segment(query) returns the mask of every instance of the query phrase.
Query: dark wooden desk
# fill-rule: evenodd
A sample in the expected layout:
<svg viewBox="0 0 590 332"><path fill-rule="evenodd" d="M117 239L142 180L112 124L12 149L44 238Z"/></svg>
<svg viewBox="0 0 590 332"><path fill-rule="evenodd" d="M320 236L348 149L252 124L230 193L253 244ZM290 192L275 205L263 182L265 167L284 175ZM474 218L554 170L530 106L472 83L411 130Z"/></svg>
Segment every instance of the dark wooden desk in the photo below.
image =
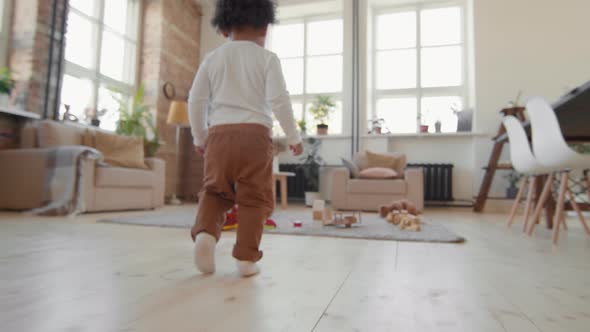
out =
<svg viewBox="0 0 590 332"><path fill-rule="evenodd" d="M573 143L590 142L590 80L588 82L571 91L552 105L558 119L561 129L566 141ZM490 175L486 174L484 181L474 208L475 212L482 212L496 167L498 166L494 164ZM503 146L508 141L508 137L502 127L498 135L493 139L495 143L493 153L490 159L490 163L498 161L494 156L499 157ZM549 216L551 216L555 207L555 203L550 200L546 209ZM537 188L540 190L544 181L541 177L537 177ZM530 122L526 120L522 122L526 130L530 133ZM590 210L590 206L587 203L580 206L586 210ZM552 219L548 216L547 220L547 226L551 227Z"/></svg>
<svg viewBox="0 0 590 332"><path fill-rule="evenodd" d="M573 90L553 104L553 108L557 116L563 135L568 142L590 142L590 81ZM504 134L496 138L497 141L508 141L508 136ZM530 124L528 120L524 124L525 128L530 129Z"/></svg>

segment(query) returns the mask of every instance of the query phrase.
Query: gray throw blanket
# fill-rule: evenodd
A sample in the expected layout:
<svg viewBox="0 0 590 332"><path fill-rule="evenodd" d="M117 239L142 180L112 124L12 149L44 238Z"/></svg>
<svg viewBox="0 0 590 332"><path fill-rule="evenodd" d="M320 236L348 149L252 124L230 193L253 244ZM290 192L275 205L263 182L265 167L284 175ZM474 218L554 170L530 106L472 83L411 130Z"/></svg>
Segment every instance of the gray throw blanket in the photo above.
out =
<svg viewBox="0 0 590 332"><path fill-rule="evenodd" d="M102 154L95 149L83 146L63 146L51 149L48 156L46 167L47 171L44 181L44 206L30 211L32 214L51 216L60 216L77 214L84 211L83 182L83 177L81 171L82 161L87 160L102 161Z"/></svg>

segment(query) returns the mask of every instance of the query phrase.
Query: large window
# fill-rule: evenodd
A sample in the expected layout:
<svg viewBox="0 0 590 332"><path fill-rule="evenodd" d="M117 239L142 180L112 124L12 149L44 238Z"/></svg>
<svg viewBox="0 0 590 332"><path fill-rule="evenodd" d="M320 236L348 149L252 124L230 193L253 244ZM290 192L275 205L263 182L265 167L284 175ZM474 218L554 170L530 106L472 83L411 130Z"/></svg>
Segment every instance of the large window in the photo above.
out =
<svg viewBox="0 0 590 332"><path fill-rule="evenodd" d="M430 133L436 130L436 123L440 122L441 132L455 132L457 128L457 118L453 110L461 110L466 103L466 82L464 18L464 9L460 4L442 7L407 7L376 11L374 19L373 82L373 108L375 117L384 119L387 127L393 133L415 133L419 125L428 125Z"/></svg>
<svg viewBox="0 0 590 332"><path fill-rule="evenodd" d="M96 111L105 114L100 117L102 129L115 130L118 119L118 99L127 99L134 92L136 72L139 0L70 0L70 10L67 23L66 46L65 56L66 64L62 87L61 100L62 104L70 106L70 113L78 117L79 121L85 123L90 122L92 114ZM61 107L60 113L65 112L65 107Z"/></svg>
<svg viewBox="0 0 590 332"><path fill-rule="evenodd" d="M322 18L305 18L283 22L279 25L273 26L267 45L280 58L288 89L291 95L295 116L298 121L305 119L309 134L314 134L317 123L308 111L316 96L330 96L336 103L336 110L330 116L328 122L330 134L341 134L343 125L342 112L343 68L343 20L339 17L326 17ZM275 126L275 133L282 133L279 126Z"/></svg>

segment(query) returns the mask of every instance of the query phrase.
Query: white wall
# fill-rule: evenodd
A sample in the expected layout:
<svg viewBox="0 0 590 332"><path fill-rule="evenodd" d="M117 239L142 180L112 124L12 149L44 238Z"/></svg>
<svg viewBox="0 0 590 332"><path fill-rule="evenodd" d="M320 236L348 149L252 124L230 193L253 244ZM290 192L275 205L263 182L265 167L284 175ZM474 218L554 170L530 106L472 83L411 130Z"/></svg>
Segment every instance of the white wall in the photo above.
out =
<svg viewBox="0 0 590 332"><path fill-rule="evenodd" d="M467 20L473 24L469 36L473 41L470 52L473 99L475 103L475 132L485 135L446 137L399 137L374 141L363 139L363 145L370 144L375 150L406 151L410 162L451 162L455 164L454 193L456 199L470 199L477 194L483 173L481 169L487 162L492 146L491 137L495 135L500 123L499 110L515 97L519 90L523 90L524 96L541 95L553 101L570 89L590 79L590 44L588 34L590 30L590 0L468 0L470 16ZM338 163L339 157L350 155L349 136L324 139L323 152L330 163ZM209 5L203 7L202 54L206 53L223 41L209 25L213 8ZM499 178L494 184L492 195L503 196L506 183ZM326 175L322 180L322 191L329 197L329 182ZM361 86L362 91L368 90L364 79ZM344 0L345 8L350 4L350 0ZM294 161L285 156L284 161ZM504 159L508 160L509 156L505 152ZM304 0L290 0L300 2Z"/></svg>
<svg viewBox="0 0 590 332"><path fill-rule="evenodd" d="M201 0L202 12L203 16L201 22L201 44L200 59L203 59L205 55L222 44L226 40L223 36L217 33L216 29L211 25L211 21L213 17L214 13L215 5L215 0Z"/></svg>
<svg viewBox="0 0 590 332"><path fill-rule="evenodd" d="M475 79L476 93L476 131L494 135L501 121L498 111L517 95L518 91L522 90L524 96L540 95L554 101L571 89L590 79L590 42L588 34L590 30L590 0L564 0L560 1L546 0L474 0ZM488 139L477 139L474 145L474 153L476 166L474 170L474 192L478 189L483 172L479 169L487 162L492 145ZM502 181L497 181L493 190L497 192L502 190ZM509 156L506 152L504 157L507 161Z"/></svg>

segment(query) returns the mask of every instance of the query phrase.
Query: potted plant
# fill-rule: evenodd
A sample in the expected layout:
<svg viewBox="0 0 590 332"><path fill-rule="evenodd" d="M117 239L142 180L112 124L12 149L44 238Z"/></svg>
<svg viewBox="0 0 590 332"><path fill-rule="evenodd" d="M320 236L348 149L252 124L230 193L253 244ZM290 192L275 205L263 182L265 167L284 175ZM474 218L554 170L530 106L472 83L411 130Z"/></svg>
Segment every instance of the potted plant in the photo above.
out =
<svg viewBox="0 0 590 332"><path fill-rule="evenodd" d="M417 116L417 127L418 125L417 132L420 133L428 133L429 127L428 125L422 124L422 114L418 113Z"/></svg>
<svg viewBox="0 0 590 332"><path fill-rule="evenodd" d="M159 136L153 115L144 102L144 87L142 83L139 87L135 94L131 106L128 102L120 93L113 93L113 98L119 103L119 113L120 117L117 126L116 133L121 135L141 137L144 141L144 146L146 157L153 157L156 153L160 146Z"/></svg>
<svg viewBox="0 0 590 332"><path fill-rule="evenodd" d="M0 106L8 106L10 99L10 95L12 91L15 86L15 82L9 69L5 67L0 69Z"/></svg>
<svg viewBox="0 0 590 332"><path fill-rule="evenodd" d="M101 124L100 117L101 117L107 113L107 109L104 109L98 110L95 108L86 108L85 111L86 121L90 123L92 126L96 127L100 127L100 122Z"/></svg>
<svg viewBox="0 0 590 332"><path fill-rule="evenodd" d="M369 121L371 127L371 131L368 133L371 134L378 134L376 135L382 134L383 130L383 127L385 123L385 120L382 118L374 118L370 120Z"/></svg>
<svg viewBox="0 0 590 332"><path fill-rule="evenodd" d="M328 121L330 113L334 111L336 105L333 101L330 96L320 96L322 95L316 97L309 111L314 119L317 123L317 135L327 135L328 131L328 126L326 122Z"/></svg>
<svg viewBox="0 0 590 332"><path fill-rule="evenodd" d="M305 152L301 158L302 164L299 166L304 174L305 180L305 202L306 206L312 206L315 200L320 199L319 186L319 179L320 167L324 165L325 163L323 159L319 154L319 152L321 141L315 138L310 137L305 139L304 138Z"/></svg>
<svg viewBox="0 0 590 332"><path fill-rule="evenodd" d="M512 199L516 198L519 188L518 190L517 184L523 176L515 171L512 171L505 175L505 179L509 181L509 186L506 190L506 198Z"/></svg>
<svg viewBox="0 0 590 332"><path fill-rule="evenodd" d="M305 136L307 133L307 124L305 120L303 119L298 121L297 122L297 126L298 126L302 136Z"/></svg>
<svg viewBox="0 0 590 332"><path fill-rule="evenodd" d="M456 103L451 106L452 113L457 116L457 132L471 132L472 130L473 111L469 109L463 109L462 111Z"/></svg>

